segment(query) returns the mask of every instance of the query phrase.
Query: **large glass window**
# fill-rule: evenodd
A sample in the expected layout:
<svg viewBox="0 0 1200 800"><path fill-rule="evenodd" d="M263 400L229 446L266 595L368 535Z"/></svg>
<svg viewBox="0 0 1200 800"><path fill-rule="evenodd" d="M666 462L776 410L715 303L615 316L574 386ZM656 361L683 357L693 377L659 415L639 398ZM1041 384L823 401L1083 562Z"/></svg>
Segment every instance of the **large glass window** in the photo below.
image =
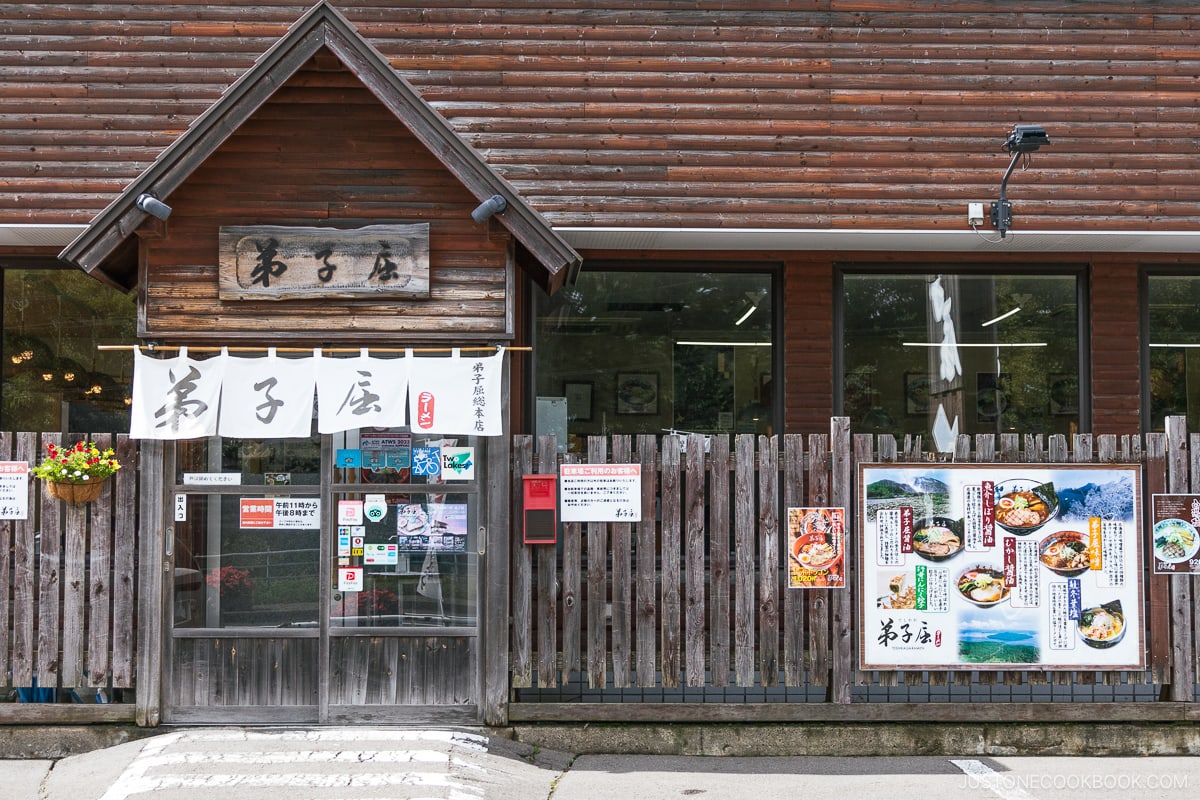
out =
<svg viewBox="0 0 1200 800"><path fill-rule="evenodd" d="M3 269L3 386L0 395L0 428L10 431L128 432L132 360L128 351L97 350L100 344L135 344L136 303L134 294L123 294L76 270L42 269Z"/></svg>
<svg viewBox="0 0 1200 800"><path fill-rule="evenodd" d="M1080 326L1078 278L1069 274L942 274L844 274L842 295L841 408L857 432L921 434L943 445L956 433L1070 433L1080 430Z"/></svg>
<svg viewBox="0 0 1200 800"><path fill-rule="evenodd" d="M535 348L536 422L538 432L555 433L574 450L580 450L586 435L656 433L672 430L699 433L773 433L773 276L766 272L638 271L585 271L574 285L551 298L537 291Z"/></svg>
<svg viewBox="0 0 1200 800"><path fill-rule="evenodd" d="M1190 430L1200 429L1200 276L1170 275L1152 275L1147 277L1147 341L1149 346L1146 381L1151 430L1164 430L1166 416L1185 415Z"/></svg>

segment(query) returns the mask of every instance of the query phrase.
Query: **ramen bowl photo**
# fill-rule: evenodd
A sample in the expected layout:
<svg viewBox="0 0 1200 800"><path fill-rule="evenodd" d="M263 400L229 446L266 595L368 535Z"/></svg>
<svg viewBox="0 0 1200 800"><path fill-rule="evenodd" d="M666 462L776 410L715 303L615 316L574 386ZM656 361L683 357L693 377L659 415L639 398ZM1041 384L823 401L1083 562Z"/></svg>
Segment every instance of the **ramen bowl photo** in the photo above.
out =
<svg viewBox="0 0 1200 800"><path fill-rule="evenodd" d="M1200 538L1195 527L1189 522L1182 519L1172 518L1158 521L1153 528L1154 557L1166 563L1182 563L1195 556L1200 545Z"/></svg>
<svg viewBox="0 0 1200 800"><path fill-rule="evenodd" d="M1039 561L1053 572L1064 577L1078 577L1090 569L1089 539L1086 534L1076 531L1060 531L1044 538L1039 545Z"/></svg>
<svg viewBox="0 0 1200 800"><path fill-rule="evenodd" d="M1082 610L1078 624L1079 633L1084 643L1094 648L1103 649L1115 646L1124 636L1126 627L1125 620L1120 601L1112 602Z"/></svg>
<svg viewBox="0 0 1200 800"><path fill-rule="evenodd" d="M1010 588L1005 586L1003 572L999 568L988 565L975 565L965 570L959 575L956 585L959 594L970 603L982 607L991 607L1009 599Z"/></svg>
<svg viewBox="0 0 1200 800"><path fill-rule="evenodd" d="M935 516L926 518L918 522L913 537L913 551L922 558L932 561L942 561L950 559L962 552L964 545L961 520L955 520L945 517Z"/></svg>
<svg viewBox="0 0 1200 800"><path fill-rule="evenodd" d="M828 542L825 534L819 533L813 533L797 537L793 544L793 559L804 568L815 570L831 568L840 561L840 553Z"/></svg>
<svg viewBox="0 0 1200 800"><path fill-rule="evenodd" d="M1052 484L1025 479L1013 479L995 484L995 507L994 512L996 524L1015 535L1027 535L1038 530L1056 516L1059 510L1059 502Z"/></svg>

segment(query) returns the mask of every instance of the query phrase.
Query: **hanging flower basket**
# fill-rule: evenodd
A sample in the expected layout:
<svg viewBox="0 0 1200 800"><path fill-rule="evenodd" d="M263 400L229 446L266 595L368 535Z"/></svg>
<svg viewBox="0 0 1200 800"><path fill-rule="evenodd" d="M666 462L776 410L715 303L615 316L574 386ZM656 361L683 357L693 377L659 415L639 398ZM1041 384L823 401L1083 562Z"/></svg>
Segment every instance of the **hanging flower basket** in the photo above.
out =
<svg viewBox="0 0 1200 800"><path fill-rule="evenodd" d="M72 504L88 503L98 499L105 485L105 479L83 483L75 483L47 481L47 487L51 496Z"/></svg>
<svg viewBox="0 0 1200 800"><path fill-rule="evenodd" d="M43 462L31 470L31 474L44 481L51 496L70 503L85 503L95 501L102 492L105 481L121 468L111 448L101 451L93 442L81 442L67 448L61 448L54 444L46 444L47 454Z"/></svg>

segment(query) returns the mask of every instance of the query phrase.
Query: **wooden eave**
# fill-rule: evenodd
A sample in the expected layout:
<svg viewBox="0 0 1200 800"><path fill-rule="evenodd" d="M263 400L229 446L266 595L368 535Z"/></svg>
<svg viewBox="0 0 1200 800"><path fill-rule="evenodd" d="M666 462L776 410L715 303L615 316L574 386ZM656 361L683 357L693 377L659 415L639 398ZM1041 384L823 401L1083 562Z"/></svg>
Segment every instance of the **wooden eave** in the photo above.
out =
<svg viewBox="0 0 1200 800"><path fill-rule="evenodd" d="M487 164L386 60L338 11L322 0L303 17L143 172L58 255L108 283L131 289L137 284L136 248L125 246L140 227L154 220L136 206L137 197L148 191L169 204L170 194L317 52L326 48L369 89L480 202L498 193L506 199L507 209L493 217L511 233L518 245L518 261L548 293L561 288L580 266L582 258L516 190Z"/></svg>

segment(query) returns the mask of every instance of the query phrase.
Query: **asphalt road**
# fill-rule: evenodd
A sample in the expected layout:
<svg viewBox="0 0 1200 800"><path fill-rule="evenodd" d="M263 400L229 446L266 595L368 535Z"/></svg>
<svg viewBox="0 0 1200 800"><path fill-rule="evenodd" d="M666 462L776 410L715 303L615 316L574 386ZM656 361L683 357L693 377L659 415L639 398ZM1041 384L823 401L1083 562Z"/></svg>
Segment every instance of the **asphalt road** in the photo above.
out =
<svg viewBox="0 0 1200 800"><path fill-rule="evenodd" d="M1112 797L1122 800L1182 800L1200 795L1200 757L1075 758L1063 757L772 757L766 758L564 754L467 731L353 728L327 728L306 730L208 729L178 731L56 761L0 761L0 794L11 800L191 800L214 797L230 800L373 800L380 798L445 798L449 800L656 800L663 798L790 800L808 795L863 800L932 797L1014 800L1057 800Z"/></svg>

